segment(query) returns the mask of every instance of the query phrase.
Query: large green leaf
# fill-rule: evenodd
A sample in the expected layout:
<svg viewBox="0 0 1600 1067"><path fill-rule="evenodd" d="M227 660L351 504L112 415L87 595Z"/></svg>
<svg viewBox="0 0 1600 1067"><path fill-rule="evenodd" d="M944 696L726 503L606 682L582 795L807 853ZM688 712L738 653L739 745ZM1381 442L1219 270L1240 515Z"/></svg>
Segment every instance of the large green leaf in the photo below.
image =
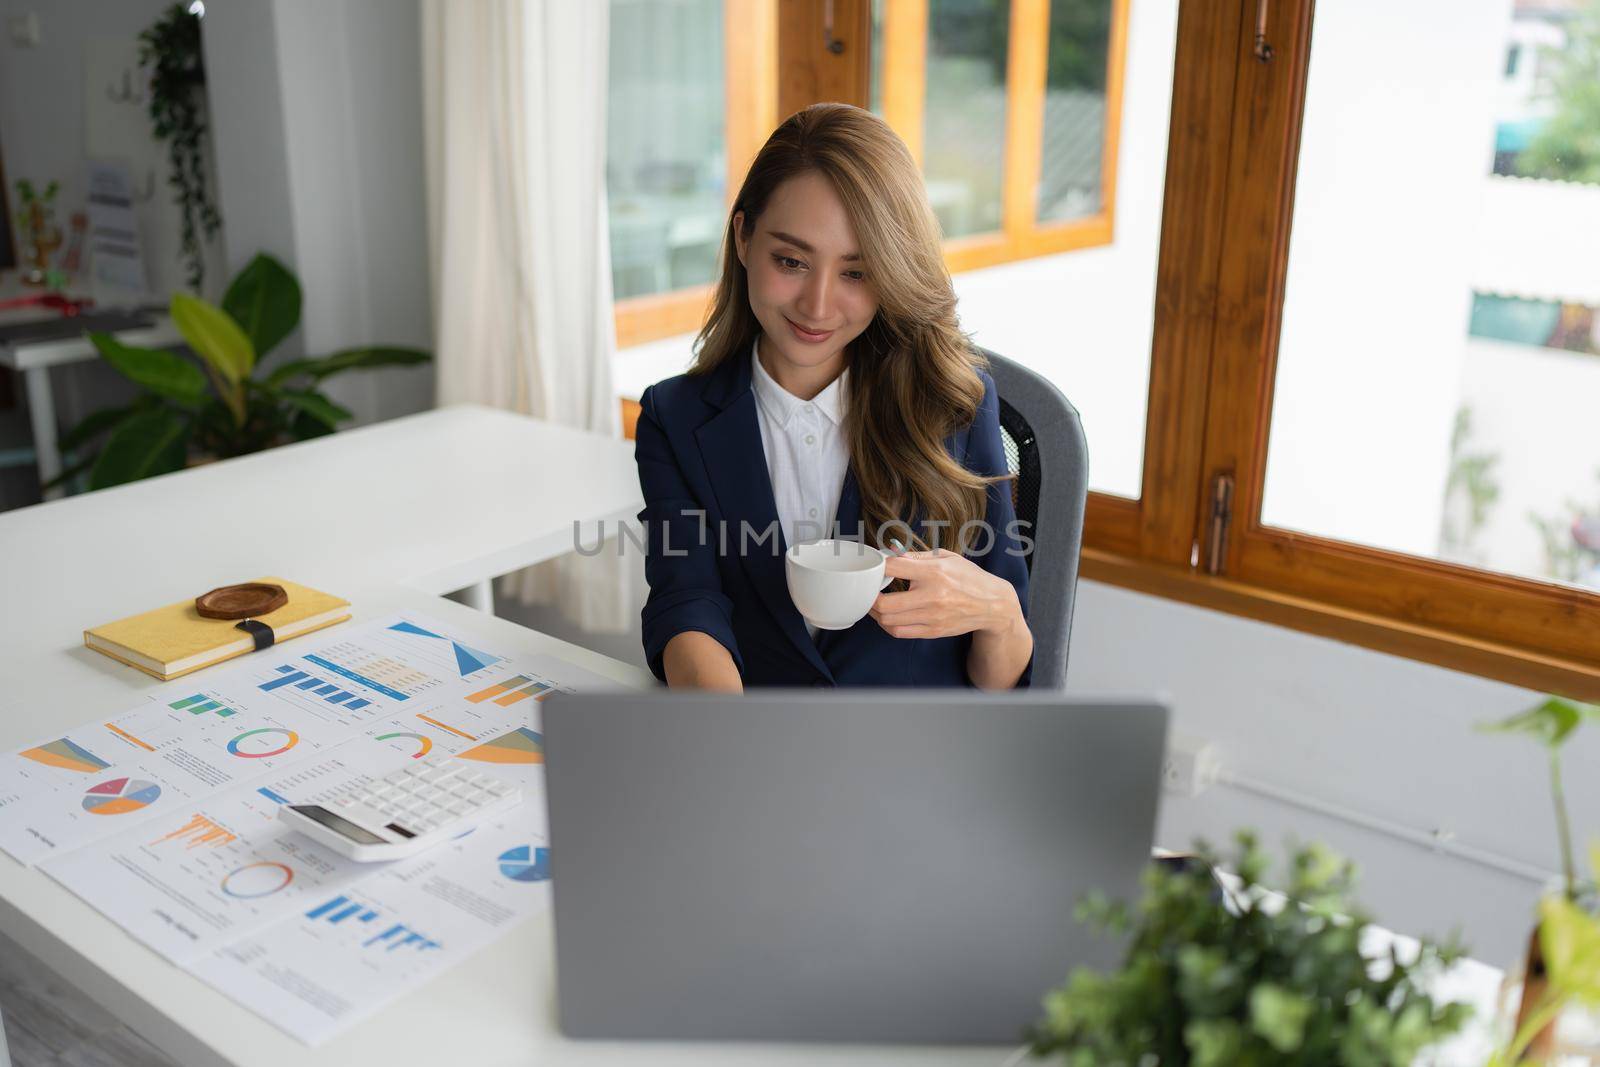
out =
<svg viewBox="0 0 1600 1067"><path fill-rule="evenodd" d="M431 360L431 354L419 349L390 346L376 346L344 350L325 357L294 360L279 366L267 378L268 384L276 385L302 374L309 376L314 381L319 381L331 375L354 369L366 369L387 366L415 365Z"/></svg>
<svg viewBox="0 0 1600 1067"><path fill-rule="evenodd" d="M58 441L58 447L62 453L69 453L78 449L101 434L113 428L137 410L134 405L124 407L107 409L94 412L84 418L71 429L62 434Z"/></svg>
<svg viewBox="0 0 1600 1067"><path fill-rule="evenodd" d="M298 411L288 424L288 431L291 437L297 441L307 440L332 434L336 428L308 415L302 411Z"/></svg>
<svg viewBox="0 0 1600 1067"><path fill-rule="evenodd" d="M1551 697L1541 703L1498 722L1481 725L1480 729L1490 732L1524 733L1533 737L1546 746L1553 749L1559 747L1573 731L1586 719L1600 719L1600 706Z"/></svg>
<svg viewBox="0 0 1600 1067"><path fill-rule="evenodd" d="M302 291L293 273L277 260L265 254L258 254L234 279L223 298L222 308L236 321L251 342L257 359L263 357L293 331L300 319L302 304Z"/></svg>
<svg viewBox="0 0 1600 1067"><path fill-rule="evenodd" d="M54 478L40 484L40 490L46 491L67 485L90 468L98 460L98 454L92 454L65 469Z"/></svg>
<svg viewBox="0 0 1600 1067"><path fill-rule="evenodd" d="M182 293L174 293L170 306L171 318L190 347L213 367L232 385L250 375L255 363L255 352L250 339L227 312L199 298Z"/></svg>
<svg viewBox="0 0 1600 1067"><path fill-rule="evenodd" d="M128 379L151 392L187 407L195 407L204 401L207 388L206 378L202 370L191 362L173 353L163 350L139 348L125 345L108 333L89 332L89 338L105 360Z"/></svg>
<svg viewBox="0 0 1600 1067"><path fill-rule="evenodd" d="M188 425L178 413L165 407L138 413L123 421L109 436L90 474L89 485L90 490L121 484L182 468L185 463Z"/></svg>
<svg viewBox="0 0 1600 1067"><path fill-rule="evenodd" d="M1539 901L1540 943L1548 980L1556 992L1590 1005L1600 1004L1600 921L1561 895L1550 894Z"/></svg>
<svg viewBox="0 0 1600 1067"><path fill-rule="evenodd" d="M336 428L339 422L346 421L352 417L352 413L329 400L322 395L313 391L295 391L283 390L278 394L282 399L306 415L330 428Z"/></svg>

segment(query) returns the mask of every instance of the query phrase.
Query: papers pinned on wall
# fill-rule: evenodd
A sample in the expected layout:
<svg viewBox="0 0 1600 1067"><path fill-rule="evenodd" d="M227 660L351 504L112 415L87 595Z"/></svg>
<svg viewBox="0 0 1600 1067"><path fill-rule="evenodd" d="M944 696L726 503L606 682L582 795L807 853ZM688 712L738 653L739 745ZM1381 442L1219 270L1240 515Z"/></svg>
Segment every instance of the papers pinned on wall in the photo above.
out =
<svg viewBox="0 0 1600 1067"><path fill-rule="evenodd" d="M86 180L89 222L89 241L92 275L97 288L103 286L126 291L131 295L143 295L149 291L142 247L134 204L132 179L127 164L109 160L89 160L86 167Z"/></svg>

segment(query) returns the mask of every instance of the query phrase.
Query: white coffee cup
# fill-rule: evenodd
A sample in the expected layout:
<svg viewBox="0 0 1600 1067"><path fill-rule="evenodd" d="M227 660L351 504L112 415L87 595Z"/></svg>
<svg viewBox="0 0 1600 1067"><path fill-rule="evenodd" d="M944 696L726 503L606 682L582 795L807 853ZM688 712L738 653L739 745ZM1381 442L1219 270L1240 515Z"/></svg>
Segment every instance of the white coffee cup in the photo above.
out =
<svg viewBox="0 0 1600 1067"><path fill-rule="evenodd" d="M785 560L786 579L791 599L806 621L821 629L838 630L849 628L867 614L878 594L893 579L884 573L888 553L860 542L847 540L819 540L795 545L788 549Z"/></svg>

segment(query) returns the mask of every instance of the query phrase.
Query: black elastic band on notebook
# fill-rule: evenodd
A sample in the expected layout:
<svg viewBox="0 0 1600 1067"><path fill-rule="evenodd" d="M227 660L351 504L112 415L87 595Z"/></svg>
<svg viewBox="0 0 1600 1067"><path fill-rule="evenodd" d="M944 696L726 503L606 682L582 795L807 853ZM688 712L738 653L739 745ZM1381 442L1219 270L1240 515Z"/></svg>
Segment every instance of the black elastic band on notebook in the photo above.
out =
<svg viewBox="0 0 1600 1067"><path fill-rule="evenodd" d="M275 634L271 627L258 621L246 619L237 623L235 627L250 634L254 640L255 650L259 651L272 646L275 642Z"/></svg>

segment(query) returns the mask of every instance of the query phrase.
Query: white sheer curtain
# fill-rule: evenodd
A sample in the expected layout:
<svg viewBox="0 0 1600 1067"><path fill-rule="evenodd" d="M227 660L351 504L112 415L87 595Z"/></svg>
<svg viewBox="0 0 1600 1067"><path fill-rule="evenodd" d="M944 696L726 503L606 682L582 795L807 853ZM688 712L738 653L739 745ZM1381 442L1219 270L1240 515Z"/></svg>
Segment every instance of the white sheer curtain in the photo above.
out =
<svg viewBox="0 0 1600 1067"><path fill-rule="evenodd" d="M608 3L598 0L422 0L424 84L430 246L439 403L480 402L619 437L620 412L609 369L615 345L605 194ZM567 617L590 631L622 632L631 621L621 560L608 550L593 556L570 555L502 578L498 592L536 603L559 603Z"/></svg>

